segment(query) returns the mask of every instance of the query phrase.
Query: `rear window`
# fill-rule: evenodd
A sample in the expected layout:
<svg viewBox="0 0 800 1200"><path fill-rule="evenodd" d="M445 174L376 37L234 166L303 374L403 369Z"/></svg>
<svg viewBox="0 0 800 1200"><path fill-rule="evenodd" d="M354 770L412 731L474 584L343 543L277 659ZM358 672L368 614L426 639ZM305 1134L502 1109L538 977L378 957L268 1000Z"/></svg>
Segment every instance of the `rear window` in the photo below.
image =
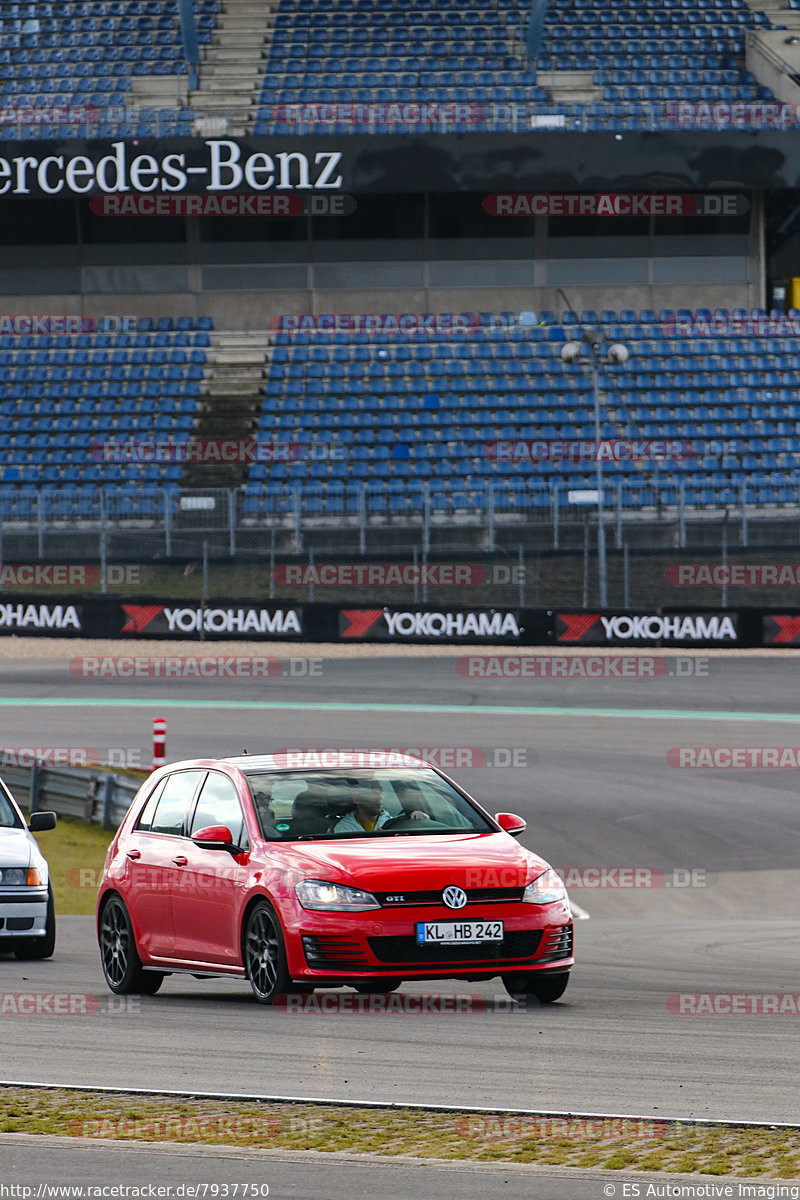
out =
<svg viewBox="0 0 800 1200"><path fill-rule="evenodd" d="M495 828L463 795L431 768L384 768L331 771L298 771L248 773L247 777L262 834L266 839L290 841L369 836L418 835L463 832L491 832Z"/></svg>

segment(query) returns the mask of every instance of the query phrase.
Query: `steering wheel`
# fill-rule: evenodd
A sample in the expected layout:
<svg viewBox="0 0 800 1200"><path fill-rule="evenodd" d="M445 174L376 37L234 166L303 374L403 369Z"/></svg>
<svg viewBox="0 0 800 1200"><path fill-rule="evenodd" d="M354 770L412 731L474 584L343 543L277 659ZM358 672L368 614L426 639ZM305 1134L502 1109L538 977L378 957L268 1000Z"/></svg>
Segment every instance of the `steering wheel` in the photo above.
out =
<svg viewBox="0 0 800 1200"><path fill-rule="evenodd" d="M432 828L439 830L451 828L446 824L429 819L412 818L406 814L402 814L389 819L376 832L381 833L387 830L394 829L404 826L409 830L426 829Z"/></svg>

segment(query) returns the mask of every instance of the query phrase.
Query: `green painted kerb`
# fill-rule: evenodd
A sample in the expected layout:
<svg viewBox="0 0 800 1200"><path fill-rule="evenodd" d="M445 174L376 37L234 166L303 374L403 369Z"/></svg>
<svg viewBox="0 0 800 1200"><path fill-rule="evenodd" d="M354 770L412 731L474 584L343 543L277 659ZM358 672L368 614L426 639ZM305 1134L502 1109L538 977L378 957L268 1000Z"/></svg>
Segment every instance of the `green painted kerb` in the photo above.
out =
<svg viewBox="0 0 800 1200"><path fill-rule="evenodd" d="M288 711L408 714L556 717L565 718L584 717L635 720L677 720L743 722L769 722L800 723L800 713L665 709L624 709L593 707L561 707L547 706L391 704L263 701L171 699L163 694L153 698L56 698L0 697L0 706L29 707L58 707L171 708L255 711Z"/></svg>

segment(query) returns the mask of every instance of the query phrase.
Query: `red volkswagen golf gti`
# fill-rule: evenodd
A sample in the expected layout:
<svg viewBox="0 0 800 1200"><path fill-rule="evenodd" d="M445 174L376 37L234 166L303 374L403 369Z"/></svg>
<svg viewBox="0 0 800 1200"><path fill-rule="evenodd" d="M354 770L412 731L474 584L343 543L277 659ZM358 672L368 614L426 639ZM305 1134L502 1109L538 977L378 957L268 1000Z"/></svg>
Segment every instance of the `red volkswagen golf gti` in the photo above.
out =
<svg viewBox="0 0 800 1200"><path fill-rule="evenodd" d="M515 842L526 822L511 813L488 814L447 776L425 762L403 759L401 765L363 766L363 756L327 755L324 765L297 766L298 757L253 756L179 762L156 771L140 789L107 853L97 906L97 927L104 977L113 993L155 993L168 973L246 977L260 1003L271 1004L281 993L347 985L368 993L391 992L404 981L451 978L480 981L499 975L511 996L549 1003L562 997L573 964L572 919L565 887L547 863Z"/></svg>

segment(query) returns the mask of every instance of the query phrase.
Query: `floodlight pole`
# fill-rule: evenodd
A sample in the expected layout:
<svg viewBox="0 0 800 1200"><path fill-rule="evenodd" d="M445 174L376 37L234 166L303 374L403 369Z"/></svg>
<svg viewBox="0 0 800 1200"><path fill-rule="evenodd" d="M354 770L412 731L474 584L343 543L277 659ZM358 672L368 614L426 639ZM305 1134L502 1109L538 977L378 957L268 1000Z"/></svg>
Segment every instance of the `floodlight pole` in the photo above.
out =
<svg viewBox="0 0 800 1200"><path fill-rule="evenodd" d="M600 351L599 343L590 343L591 371L594 409L595 443L595 465L597 500L598 534L598 565L599 599L600 607L606 609L608 605L607 590L607 569L604 515L603 484L601 449L601 435L598 358Z"/></svg>
<svg viewBox="0 0 800 1200"><path fill-rule="evenodd" d="M603 488L603 459L601 451L600 389L599 380L599 368L601 363L624 362L628 359L628 348L620 343L613 344L605 356L602 350L603 336L597 329L581 329L581 339L568 342L562 347L561 358L566 363L574 362L583 355L588 355L590 362L594 415L595 473L598 528L597 540L598 548L598 579L600 608L608 608L607 567Z"/></svg>

